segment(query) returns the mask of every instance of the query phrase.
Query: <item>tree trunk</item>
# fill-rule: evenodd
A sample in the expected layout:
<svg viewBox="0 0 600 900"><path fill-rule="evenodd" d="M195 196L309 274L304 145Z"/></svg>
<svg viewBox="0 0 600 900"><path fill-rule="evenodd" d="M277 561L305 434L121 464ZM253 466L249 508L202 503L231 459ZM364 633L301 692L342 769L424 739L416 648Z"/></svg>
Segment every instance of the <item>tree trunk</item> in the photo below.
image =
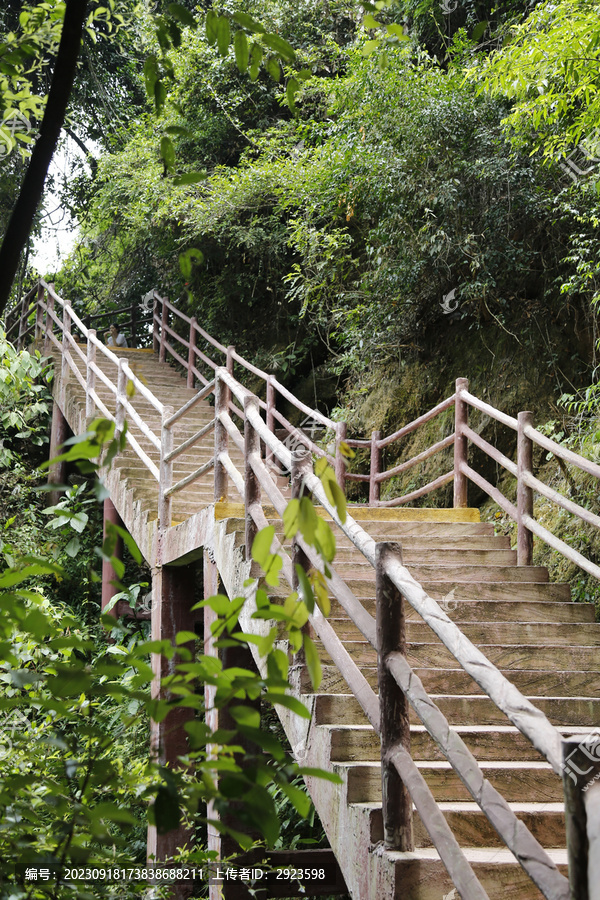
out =
<svg viewBox="0 0 600 900"><path fill-rule="evenodd" d="M0 250L0 316L6 307L14 279L17 272L22 251L26 245L38 206L42 197L48 169L56 148L64 121L75 77L84 24L86 19L87 0L67 0L64 22L54 72L39 136L32 153L16 204L11 216Z"/></svg>

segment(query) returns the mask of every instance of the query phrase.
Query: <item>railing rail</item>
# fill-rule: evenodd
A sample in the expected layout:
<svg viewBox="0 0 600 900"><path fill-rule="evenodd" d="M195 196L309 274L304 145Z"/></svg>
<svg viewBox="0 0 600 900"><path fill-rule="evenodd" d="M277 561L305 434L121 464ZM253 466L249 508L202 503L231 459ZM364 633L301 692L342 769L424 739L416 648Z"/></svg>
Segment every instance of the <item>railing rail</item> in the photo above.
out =
<svg viewBox="0 0 600 900"><path fill-rule="evenodd" d="M195 318L186 315L168 300L154 290L155 307L153 317L154 332L153 345L161 360L165 361L168 353L186 372L188 386L193 387L195 378L206 387L217 368L224 364L232 375L236 365L264 383L264 399L257 395L258 404L265 414L266 422L274 434L276 422L287 432L287 440L294 445L303 444L314 454L326 457L335 467L337 481L345 489L346 469L340 447L346 439L346 423L334 421L317 410L312 409L297 398L273 376L251 363L239 354L233 346L227 347L214 339L200 326ZM335 453L330 455L308 435L293 425L277 407L277 394L297 411L334 435ZM229 410L242 419L243 411L230 401ZM184 327L184 333L180 333L170 322L173 317ZM199 361L210 370L210 379L198 366ZM199 338L205 342L205 349L199 348ZM179 343L182 353L173 345Z"/></svg>
<svg viewBox="0 0 600 900"><path fill-rule="evenodd" d="M390 708L397 709L397 703L390 703L381 687L385 672L396 683L488 819L546 898L569 900L569 884L544 849L512 811L502 796L489 784L474 757L435 704L406 660L403 645L396 646L390 622L399 615L398 600L409 602L443 642L466 672L476 679L491 699L546 757L557 774L562 774L561 735L540 710L536 709L464 635L402 565L395 548L376 543L350 516L343 524L328 501L319 479L313 475L309 454L291 453L265 425L255 398L234 379L225 367L215 372L222 405L231 393L245 408L244 436L247 453L245 475L238 473L236 488L244 489L247 524L251 519L257 528L267 523L264 514L260 515L262 489L281 517L286 503L257 449L263 440L282 463L291 467L293 484L297 467L303 465L302 478L306 490L323 506L377 572L377 609L383 620L377 624L333 569L326 580L331 593L339 600L366 637L378 649L381 671L379 699L325 618L316 609L309 621L376 731L381 734L386 842L391 849L412 850L410 811L414 803L463 899L482 900L486 895L412 759L404 739L400 741L389 718ZM277 550L284 559L282 572L294 588L292 560L277 541ZM308 565L324 569L312 549L296 537ZM235 469L225 447L219 450L219 459ZM252 533L246 533L246 542L249 547ZM385 582L395 590L382 589Z"/></svg>
<svg viewBox="0 0 600 900"><path fill-rule="evenodd" d="M292 473L293 491L306 490L324 508L376 573L378 621L374 620L332 567L326 574L328 587L366 638L379 651L379 699L331 626L317 608L310 618L311 625L381 738L386 846L396 849L410 849L412 804L416 807L463 900L485 900L486 895L411 757L407 739L407 702L411 705L494 828L547 900L568 900L569 883L498 792L485 780L482 770L426 691L405 656L403 603L409 603L462 667L567 783L562 736L542 712L521 693L464 634L402 564L401 548L378 544L349 515L343 523L328 500L320 480L312 473L311 454L325 454L310 438L285 445L273 424L284 419L288 436L296 431L275 407L275 394L292 399L299 412L309 410L275 379L245 361L235 350L212 339L196 322L155 293L153 345L163 362L168 353L187 370L188 387L200 380L202 388L178 410L164 406L138 378L126 359L115 356L46 281L40 281L19 306L19 336L24 340L33 315L36 337L61 352L61 399L64 404L68 382L73 376L86 392L86 412L92 416L97 408L121 430L128 416L159 452L158 467L130 432L125 433L130 446L159 483L159 529L171 526L171 496L214 468L214 500L227 499L230 480L245 501L247 547L255 531L267 522L260 495L264 492L281 517L286 503L273 477L274 464ZM600 568L554 536L533 518L533 491L597 528L600 517L542 483L533 473L532 448L534 444L594 477L600 477L600 467L545 437L533 428L531 412L521 412L515 420L469 393L467 379L457 379L455 394L385 439L375 431L370 441L349 440L349 445L372 450L369 482L371 505L381 506L405 502L453 480L455 507L466 507L469 480L490 495L517 523L518 563L531 566L533 534L598 578ZM454 430L414 458L380 472L381 450L454 406ZM381 502L378 492L380 483L454 446L454 469L403 497ZM568 832L577 827L577 840L569 844L570 860L580 869L588 864L585 848L597 846L598 790L583 800L575 798L573 809L567 808ZM469 427L468 412L471 406L517 433L517 465ZM517 480L517 506L468 464L469 441ZM173 428L198 402L215 393L215 418L175 448ZM210 460L174 484L173 461L183 452L199 444L214 429L214 451ZM129 380L161 416L160 438L150 429L128 397ZM336 432L336 456L332 459L342 485L345 479L339 463L346 426L315 412L315 420ZM234 375L234 363L265 381L265 401L242 385ZM296 537L292 556L308 566L322 567L313 550ZM108 410L95 389L98 378L115 398L115 413ZM284 577L296 588L292 560L281 547ZM230 441L244 454L244 473L238 470L229 452ZM221 366L197 346L199 337L223 357ZM190 328L187 339L169 324L171 313ZM114 368L112 378L96 363L98 350ZM209 381L195 365L200 358L211 369ZM84 335L85 351L71 335L74 326ZM589 900L582 887L573 892L575 900ZM187 360L168 340L187 348Z"/></svg>

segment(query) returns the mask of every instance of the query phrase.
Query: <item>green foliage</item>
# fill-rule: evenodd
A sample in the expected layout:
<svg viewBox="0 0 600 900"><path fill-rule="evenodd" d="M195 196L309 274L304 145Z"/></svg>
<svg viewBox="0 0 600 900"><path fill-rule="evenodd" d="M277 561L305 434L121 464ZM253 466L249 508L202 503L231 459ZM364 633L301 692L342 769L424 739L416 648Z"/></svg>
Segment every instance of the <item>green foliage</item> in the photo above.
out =
<svg viewBox="0 0 600 900"><path fill-rule="evenodd" d="M39 447L46 443L48 439L45 432L48 420L50 395L42 379L49 374L49 368L37 350L33 355L27 351L18 353L14 347L6 338L5 332L0 327L0 469L14 465L26 449L32 445Z"/></svg>
<svg viewBox="0 0 600 900"><path fill-rule="evenodd" d="M165 833L184 821L190 825L206 822L205 804L211 799L217 812L230 815L233 804L238 822L224 828L245 848L253 843L244 830L259 830L268 846L276 845L280 832L278 795L285 796L300 817L315 816L309 801L298 785L299 769L269 732L262 731L258 713L248 704L260 697L308 718L308 710L289 692L287 655L273 643L278 631L273 628L265 639L239 630L238 619L246 598L214 597L198 605L211 607L215 614L212 631L217 647L257 644L266 664L264 677L241 669L224 669L218 657L192 653L196 634L182 632L173 641L145 641L104 615L102 624L111 629L112 644L106 643L67 608L48 599L41 586L44 580L63 578L62 566L30 554L20 554L5 542L0 547L5 566L0 571L0 728L0 853L3 860L18 859L26 864L106 866L122 860L143 862L145 819ZM180 769L171 769L147 760L144 737L149 717L161 723L176 709L188 710L189 751ZM283 604L272 603L256 581L246 587L255 600L254 619L276 619L296 651L303 645L310 659L318 658L310 638L300 632L309 615L305 603L293 592ZM88 473L96 472L99 452L105 447L109 459L122 447L123 437L114 438L114 423L96 419L85 435L72 439L63 455ZM86 530L88 501L80 484L47 512L52 530L78 540ZM236 730L214 732L207 726L204 695L197 685L212 684L217 709L228 705ZM275 557L270 552L273 530L258 533L253 552L267 579L277 585ZM162 680L160 695L151 699L148 688L153 676L150 659L156 653L172 659L171 674ZM131 553L139 559L139 552L121 528L108 535L100 553L115 565L114 543L118 535L129 540ZM27 892L4 867L1 875L13 898L38 896L35 887ZM308 513L297 523L305 540L314 543L315 528ZM187 848L182 858L202 865L208 859L205 848ZM119 886L120 898L141 895L146 885ZM106 887L86 886L84 897L108 896ZM319 530L322 542L331 557L333 537ZM240 757L240 736L256 747ZM58 885L54 896L70 896L71 888ZM140 584L122 592L134 598ZM317 685L317 667L309 664Z"/></svg>
<svg viewBox="0 0 600 900"><path fill-rule="evenodd" d="M482 67L477 67L471 74L484 89L510 98L515 103L506 120L518 144L529 146L532 152L541 151L548 160L566 155L584 138L595 140L599 109L598 90L598 64L600 48L600 28L597 4L571 0L562 0L558 3L546 2L536 7L524 22L514 25L507 45L491 56Z"/></svg>

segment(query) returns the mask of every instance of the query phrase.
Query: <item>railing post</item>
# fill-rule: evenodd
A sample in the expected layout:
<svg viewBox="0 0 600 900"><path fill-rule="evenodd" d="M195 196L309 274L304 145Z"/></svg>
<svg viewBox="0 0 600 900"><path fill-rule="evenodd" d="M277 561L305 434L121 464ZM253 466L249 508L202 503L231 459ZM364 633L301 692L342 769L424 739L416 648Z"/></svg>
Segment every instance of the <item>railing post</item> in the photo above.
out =
<svg viewBox="0 0 600 900"><path fill-rule="evenodd" d="M53 332L53 321L50 314L54 312L54 307L55 303L53 295L48 291L46 299L46 306L45 329L44 352L46 356L50 350L51 344L49 334ZM48 286L52 288L52 285Z"/></svg>
<svg viewBox="0 0 600 900"><path fill-rule="evenodd" d="M523 516L533 516L533 490L524 483L523 478L524 473L532 474L533 462L533 442L525 435L524 430L527 425L533 426L533 413L530 411L518 412L517 461L517 565L522 566L531 566L533 562L533 534L523 523Z"/></svg>
<svg viewBox="0 0 600 900"><path fill-rule="evenodd" d="M21 312L19 322L19 331L17 341L17 350L23 350L24 334L26 330L28 312L29 306L27 300L28 293L25 293L21 302Z"/></svg>
<svg viewBox="0 0 600 900"><path fill-rule="evenodd" d="M118 364L116 405L115 424L115 435L119 435L123 430L125 419L125 412L126 392L127 378L123 367L129 360L119 357Z"/></svg>
<svg viewBox="0 0 600 900"><path fill-rule="evenodd" d="M221 413L227 413L229 408L230 390L219 375L220 370L218 368L215 373L215 450L214 473L214 496L215 502L226 501L228 492L228 479L226 471L220 460L220 454L228 452L228 434L220 419Z"/></svg>
<svg viewBox="0 0 600 900"><path fill-rule="evenodd" d="M301 445L292 451L291 478L291 491L292 499L299 499L303 496L312 497L305 485L306 478L312 471L312 454L309 449ZM310 561L294 537L292 544L293 589L297 590L299 586L299 578L296 571L296 565L300 565L306 572L310 567Z"/></svg>
<svg viewBox="0 0 600 900"><path fill-rule="evenodd" d="M70 344L68 338L71 333L70 304L70 300L64 300L63 312L62 331L63 329L62 343L61 380L61 389L62 407L65 408L66 396L66 388L69 378L69 362L71 358Z"/></svg>
<svg viewBox="0 0 600 900"><path fill-rule="evenodd" d="M135 348L137 346L136 333L137 307L137 303L132 303L131 308L131 346Z"/></svg>
<svg viewBox="0 0 600 900"><path fill-rule="evenodd" d="M596 731L586 736L574 736L563 739L563 775L569 880L572 900L600 900L600 854L597 849L600 842L600 736Z"/></svg>
<svg viewBox="0 0 600 900"><path fill-rule="evenodd" d="M159 362L165 362L166 354L166 348L165 344L166 336L166 325L168 325L169 319L169 311L167 305L168 301L166 297L162 299L162 309L161 324L160 339Z"/></svg>
<svg viewBox="0 0 600 900"><path fill-rule="evenodd" d="M381 450L378 443L381 439L381 431L373 431L371 441L370 473L369 486L369 506L377 506L380 498L380 482L376 481L376 476L380 473L381 463Z"/></svg>
<svg viewBox="0 0 600 900"><path fill-rule="evenodd" d="M157 317L157 313L158 301L155 296L153 301L152 308L152 315L153 337L153 353L158 355L160 347L160 342L158 330Z"/></svg>
<svg viewBox="0 0 600 900"><path fill-rule="evenodd" d="M453 504L454 508L466 508L468 504L468 478L461 470L461 465L468 462L468 440L463 431L464 426L468 425L468 405L459 395L460 390L468 390L469 383L467 378L457 378L456 383L455 416L454 470L454 495Z"/></svg>
<svg viewBox="0 0 600 900"><path fill-rule="evenodd" d="M401 559L401 546L392 542L381 542L376 545L375 565L376 569L376 625L378 660L378 676L380 716L382 785L384 838L385 848L401 851L410 851L414 849L412 829L412 800L409 793L389 758L395 747L400 743L410 754L410 728L408 700L387 668L387 656L396 652L406 655L406 635L403 596L385 573L385 561L390 555Z"/></svg>
<svg viewBox="0 0 600 900"><path fill-rule="evenodd" d="M187 383L187 388L194 389L194 374L193 369L196 363L196 356L195 352L196 344L196 331L197 319L193 317L190 324L188 360Z"/></svg>
<svg viewBox="0 0 600 900"><path fill-rule="evenodd" d="M41 305L44 301L45 290L42 284L38 282L37 295L36 317L35 336L35 342L41 341L44 333L44 311Z"/></svg>
<svg viewBox="0 0 600 900"><path fill-rule="evenodd" d="M234 372L234 363L233 354L235 351L235 346L229 345L227 348L226 363L226 367L229 374L233 376Z"/></svg>
<svg viewBox="0 0 600 900"><path fill-rule="evenodd" d="M341 444L346 441L347 429L347 424L344 422L339 422L336 426L335 459L335 474L337 482L345 496L346 490L346 461L341 451Z"/></svg>
<svg viewBox="0 0 600 900"><path fill-rule="evenodd" d="M86 418L88 421L95 416L95 403L91 395L91 391L95 391L96 383L96 375L92 367L96 362L96 344L91 340L96 338L96 330L88 330L87 345L86 380Z"/></svg>
<svg viewBox="0 0 600 900"><path fill-rule="evenodd" d="M276 408L276 393L273 381L273 376L268 376L266 383L266 424L269 431L273 434L275 433L275 422L274 411ZM266 445L265 461L268 466L272 465L274 457L273 451Z"/></svg>
<svg viewBox="0 0 600 900"><path fill-rule="evenodd" d="M244 450L245 472L245 535L246 557L250 561L252 545L258 529L250 511L251 506L256 503L260 504L261 496L260 482L251 464L250 458L251 454L260 454L260 439L255 429L249 421L248 414L249 409L253 407L258 415L259 409L258 399L253 396L244 396Z"/></svg>
<svg viewBox="0 0 600 900"><path fill-rule="evenodd" d="M170 527L171 521L171 495L166 496L166 492L171 488L173 481L173 460L166 461L166 457L173 449L173 434L172 427L166 424L174 413L174 407L166 406L163 410L162 417L161 440L159 498L158 518L160 530Z"/></svg>

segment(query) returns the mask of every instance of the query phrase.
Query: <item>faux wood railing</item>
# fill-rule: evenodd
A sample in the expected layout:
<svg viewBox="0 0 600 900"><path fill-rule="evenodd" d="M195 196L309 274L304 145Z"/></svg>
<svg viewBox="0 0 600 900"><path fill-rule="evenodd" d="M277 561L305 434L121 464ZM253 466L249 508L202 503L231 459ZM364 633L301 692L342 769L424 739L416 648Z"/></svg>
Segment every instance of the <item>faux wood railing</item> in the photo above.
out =
<svg viewBox="0 0 600 900"><path fill-rule="evenodd" d="M463 900L484 900L487 896L408 751L408 704L412 707L503 841L547 900L599 900L600 880L592 878L597 864L593 853L600 843L600 791L584 793L571 771L582 753L587 772L600 770L600 764L586 748L586 739L563 741L559 731L479 650L403 566L401 546L376 542L349 516L342 523L312 468L312 442L305 437L293 453L275 432L274 421L290 424L275 413L274 390L336 431L337 450L346 430L302 404L272 378L211 338L193 319L188 319L165 300L156 297L153 344L164 362L168 353L187 370L188 386L199 380L203 388L177 412L163 406L123 360L114 355L43 280L27 296L33 304L22 312L20 334L32 333L62 353L62 391L70 371L86 393L89 416L98 410L122 428L128 415L160 452L159 470L128 431L127 442L159 483L159 528L170 526L170 497L213 465L215 500L227 499L229 478L246 504L246 545L250 547L256 531L267 524L262 498L263 493L281 517L287 503L273 477L272 460L291 473L294 494L306 490L330 515L375 571L377 620L372 617L333 568L327 576L328 587L367 640L379 651L379 697L317 607L310 618L312 627L381 738L383 805L385 844L390 849L411 850L413 803ZM564 779L571 886L510 806L485 778L478 763L427 692L405 656L404 603L408 602L484 692ZM349 443L377 451L454 405L455 433L402 466L406 468L454 443L454 466L443 481L454 480L454 506L466 506L468 479L489 494L518 524L519 564L530 564L533 533L594 575L600 575L599 568L545 530L531 515L534 490L596 527L598 517L539 482L531 473L533 442L595 477L600 477L600 467L549 440L532 427L530 412L513 419L470 394L466 379L458 379L454 395L389 438ZM468 427L468 409L471 405L518 433L518 460L516 465ZM517 508L467 464L469 440L518 479ZM215 395L215 419L177 448L173 448L172 425L211 392ZM177 454L202 441L214 427L214 460L173 486L172 463ZM127 398L127 379L163 417L160 440L148 427ZM267 398L263 400L235 379L233 363L265 379ZM321 561L300 537L294 539L294 558L325 573ZM98 377L116 397L114 414L103 404L95 390ZM227 366L218 366L197 345L198 336L226 357ZM295 589L293 560L279 544L284 576ZM189 338L182 337L167 323L171 311L189 326ZM99 350L116 366L112 380L95 362ZM229 453L230 440L244 453L244 472L238 470ZM375 462L368 477L372 487L403 467L381 474ZM86 354L70 332L74 323L87 343ZM198 359L210 368L211 381L197 369ZM189 350L186 360L174 347L169 337ZM85 365L85 380L73 360L75 353ZM338 473L343 465L339 451L334 460Z"/></svg>

